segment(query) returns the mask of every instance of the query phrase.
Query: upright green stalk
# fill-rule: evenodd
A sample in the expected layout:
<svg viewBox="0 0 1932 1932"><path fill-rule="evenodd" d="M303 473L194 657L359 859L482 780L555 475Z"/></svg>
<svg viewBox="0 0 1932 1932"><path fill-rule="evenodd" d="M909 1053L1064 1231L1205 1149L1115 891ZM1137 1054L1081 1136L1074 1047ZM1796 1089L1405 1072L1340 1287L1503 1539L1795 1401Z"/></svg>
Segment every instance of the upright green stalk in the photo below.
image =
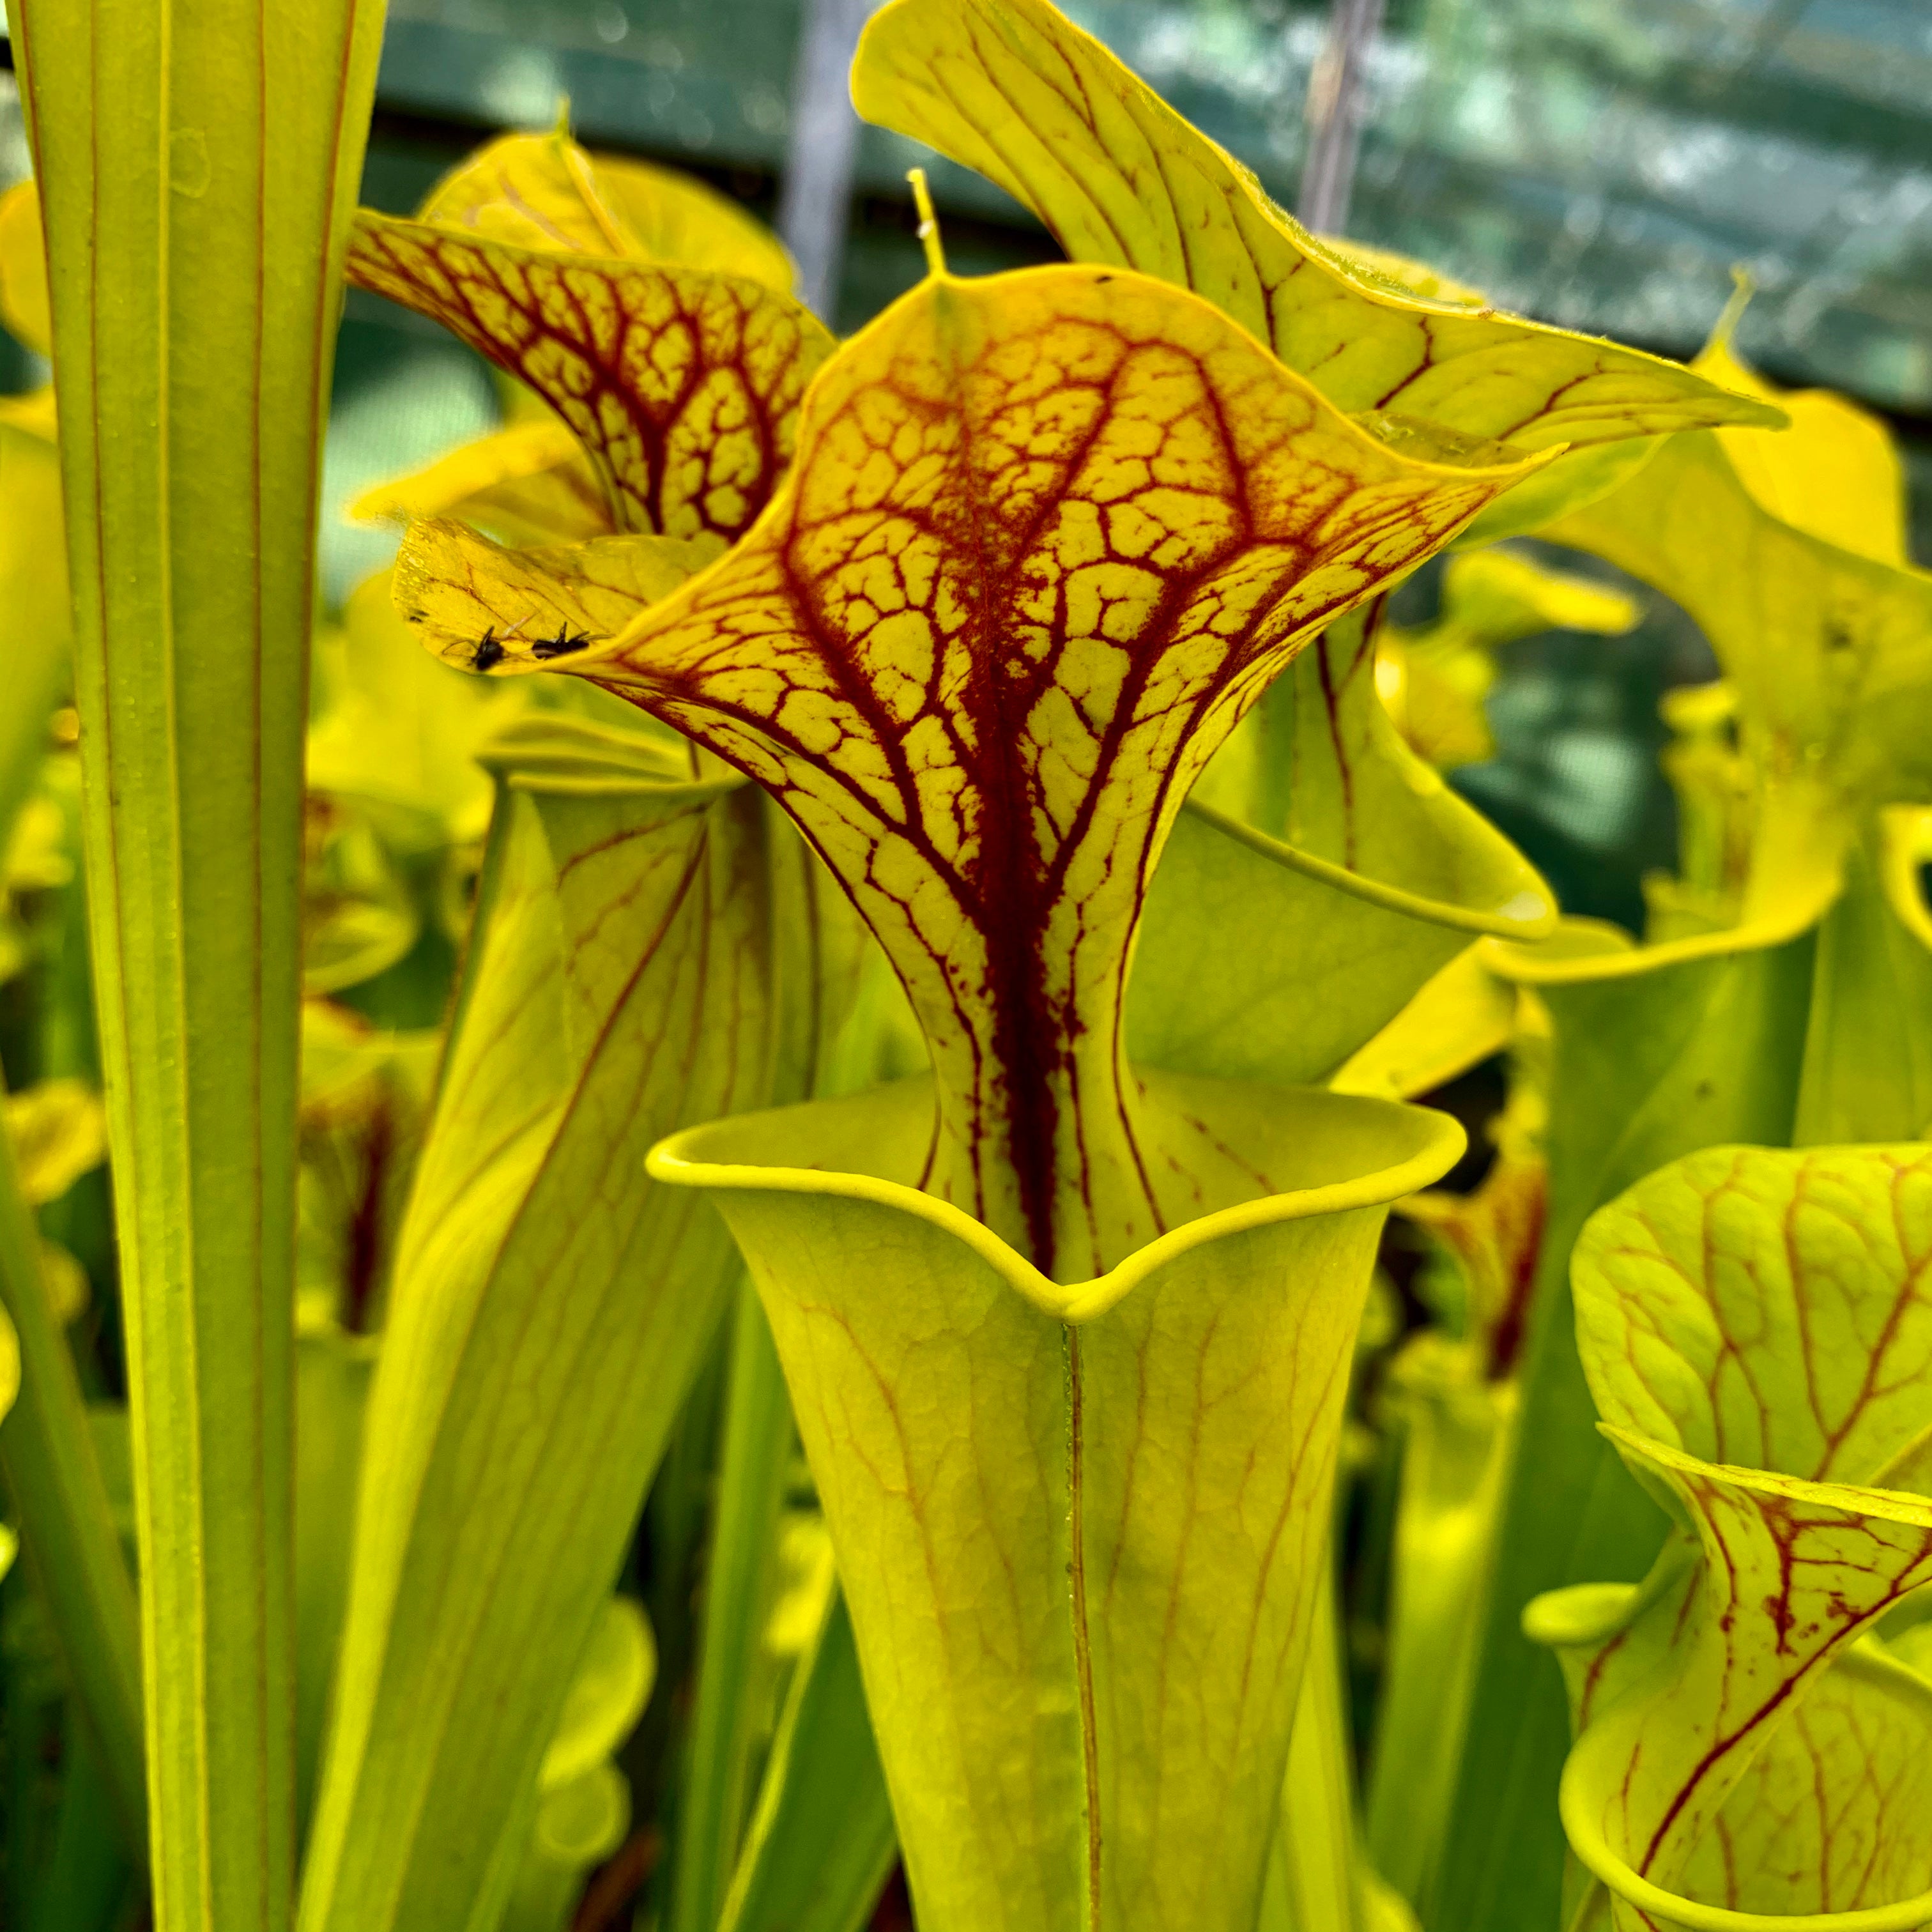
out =
<svg viewBox="0 0 1932 1932"><path fill-rule="evenodd" d="M746 1282L740 1291L732 1337L727 1413L716 1520L705 1582L704 1624L688 1767L681 1804L669 1932L713 1932L725 1896L750 1795L753 1679L760 1658L766 1605L763 1579L781 1506L793 1438L791 1413L771 1330L754 1289Z"/></svg>
<svg viewBox="0 0 1932 1932"><path fill-rule="evenodd" d="M317 463L337 304L341 229L359 172L381 23L373 0L22 0L12 10L46 221L84 758L88 893L124 1276L142 1590L142 1622L155 1924L160 1932L280 1932L292 1916L294 1814L291 1335L302 764Z"/></svg>
<svg viewBox="0 0 1932 1932"><path fill-rule="evenodd" d="M105 1781L134 1846L140 1846L144 1827L140 1661L134 1592L114 1526L71 1355L42 1276L38 1237L5 1136L0 1133L0 1298L19 1337L22 1386L0 1431L0 1459L22 1525L25 1547L46 1599L71 1685L93 1733Z"/></svg>

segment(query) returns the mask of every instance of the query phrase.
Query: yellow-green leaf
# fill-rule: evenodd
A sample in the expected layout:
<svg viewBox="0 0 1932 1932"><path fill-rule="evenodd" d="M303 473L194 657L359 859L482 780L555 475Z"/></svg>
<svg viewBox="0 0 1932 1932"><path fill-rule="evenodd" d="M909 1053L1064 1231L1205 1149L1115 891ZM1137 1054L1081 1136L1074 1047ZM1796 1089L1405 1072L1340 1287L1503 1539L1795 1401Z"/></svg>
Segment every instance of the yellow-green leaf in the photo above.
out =
<svg viewBox="0 0 1932 1932"><path fill-rule="evenodd" d="M1606 1422L1706 1460L1831 1483L1882 1484L1897 1455L1932 1422L1932 1283L1924 1270L1932 1246L1932 1160L1922 1148L1886 1150L1712 1149L1671 1164L1595 1216L1576 1252L1579 1346L1599 1413Z"/></svg>
<svg viewBox="0 0 1932 1932"><path fill-rule="evenodd" d="M1475 308L1460 295L1430 298L1324 246L1270 201L1252 174L1169 108L1106 49L1044 0L895 0L868 26L854 71L854 99L862 116L928 144L995 182L1046 221L1074 260L1120 264L1191 288L1219 306L1344 411L1388 411L1528 448L1580 445L1720 422L1771 424L1780 419L1770 406L1729 394L1680 367L1613 344Z"/></svg>
<svg viewBox="0 0 1932 1932"><path fill-rule="evenodd" d="M316 0L293 9L247 0L73 6L23 0L8 9L45 220L84 766L88 921L110 1133L136 1472L154 1923L159 1932L287 1932L296 1886L292 1338L302 768L318 478L346 224L364 147L382 30L375 0Z"/></svg>
<svg viewBox="0 0 1932 1932"><path fill-rule="evenodd" d="M1580 1859L1612 1892L1618 1932L1703 1932L1696 1909L1730 1903L1692 1888L1697 1875L1733 1895L1770 1893L1798 1924L1834 1932L1830 1914L1863 1906L1894 1908L1886 1924L1907 1932L1932 1913L1932 1892L1924 1884L1932 1846L1923 1814L1886 1806L1860 1821L1860 1786L1792 1792L1817 1808L1795 1844L1768 1819L1739 1831L1762 1798L1748 1781L1790 1728L1815 1776L1830 1760L1808 1747L1811 1687L1828 1682L1845 1652L1887 1610L1932 1579L1932 1505L1918 1496L1716 1466L1616 1430L1612 1437L1634 1468L1669 1497L1688 1524L1642 1588L1565 1592L1533 1604L1526 1622L1536 1637L1562 1647L1580 1736L1564 1773L1561 1800L1564 1826ZM1862 1821L1889 1826L1889 1840L1832 1848L1832 1839ZM1917 1877L1916 1890L1875 1895L1871 1885L1896 1880L1902 1870ZM1804 1835L1823 1838L1826 1856L1804 1858ZM1915 1716L1921 1754L1929 1730L1923 1703ZM1897 1768L1895 1750L1859 1769ZM1615 1611L1592 1629L1582 1618L1599 1607ZM1795 1782L1772 1756L1773 1784ZM1764 1862L1752 1870L1738 1862L1754 1850ZM1744 1820L1730 1810L1742 1789Z"/></svg>
<svg viewBox="0 0 1932 1932"><path fill-rule="evenodd" d="M310 1816L349 1582L349 1568L364 1414L379 1344L374 1334L346 1333L334 1318L337 1296L306 1295L298 1309L296 1342L296 1417L295 1604L297 1656L297 1828L305 1833Z"/></svg>
<svg viewBox="0 0 1932 1932"><path fill-rule="evenodd" d="M734 201L689 176L628 158L590 154L560 130L546 134L511 134L488 143L438 183L418 210L417 219L525 248L612 256L706 270L750 280L786 296L793 290L796 269L781 242Z"/></svg>
<svg viewBox="0 0 1932 1932"><path fill-rule="evenodd" d="M1142 277L1058 267L974 282L931 280L845 347L812 389L796 466L755 530L614 641L567 662L691 735L773 789L848 887L908 988L939 1072L940 1141L928 1185L1026 1243L1049 1270L1095 1268L1164 1221L1186 1218L1186 1161L1138 1154L1118 1044L1124 969L1146 880L1185 790L1216 745L1316 629L1432 549L1529 464L1430 461L1398 454L1335 412L1204 302Z"/></svg>
<svg viewBox="0 0 1932 1932"><path fill-rule="evenodd" d="M1465 946L1424 983L1402 1010L1337 1071L1330 1083L1335 1090L1412 1100L1427 1093L1507 1046L1517 1024L1516 993L1490 968L1478 944Z"/></svg>
<svg viewBox="0 0 1932 1932"><path fill-rule="evenodd" d="M416 472L374 486L350 506L350 514L359 520L451 517L487 526L506 542L524 545L557 544L610 535L615 527L599 475L573 432L547 412L542 416L515 424L464 446Z"/></svg>
<svg viewBox="0 0 1932 1932"><path fill-rule="evenodd" d="M790 1008L834 1012L840 912L766 800L735 778L694 782L683 751L554 714L515 724L491 753L500 797L435 1112L400 1240L381 1379L372 1399L343 1658L303 1897L308 1932L412 1932L422 1925L464 1925L513 1871L538 1771L671 1424L736 1274L724 1230L699 1202L640 1178L644 1150L671 1126L765 1102L790 1064ZM814 928L827 937L818 956L773 964L782 935Z"/></svg>
<svg viewBox="0 0 1932 1932"><path fill-rule="evenodd" d="M1924 1137L1932 1127L1932 945L1915 864L1908 878L1886 880L1886 838L1868 832L1846 852L1844 890L1817 929L1811 1010L1795 1142L1816 1144ZM1894 808L1888 824L1897 826L1918 815L1922 808Z"/></svg>
<svg viewBox="0 0 1932 1932"><path fill-rule="evenodd" d="M834 1586L797 1665L770 1752L760 1794L719 1920L720 1932L779 1932L802 1922L821 1932L862 1932L897 1856L896 1839L845 1600Z"/></svg>
<svg viewBox="0 0 1932 1932"><path fill-rule="evenodd" d="M1932 1891L1932 1847L1923 1822L1932 1814L1932 1687L1921 1674L1898 1666L1868 1638L1847 1652L1808 1694L1794 1721L1777 1730L1726 1797L1714 1829L1688 1859L1679 1884L1687 1896L1771 1922L1820 1909L1832 1914L1892 1910Z"/></svg>
<svg viewBox="0 0 1932 1932"><path fill-rule="evenodd" d="M1748 488L1730 452L1745 438L1701 433L1672 439L1630 485L1544 530L1543 536L1598 554L1674 598L1702 628L1737 696L1740 720L1765 781L1802 774L1860 808L1927 796L1932 786L1932 574L1862 555L1774 515Z"/></svg>
<svg viewBox="0 0 1932 1932"><path fill-rule="evenodd" d="M394 602L424 643L455 667L484 671L581 668L601 658L648 607L667 596L719 555L724 546L715 536L680 538L623 535L544 549L512 549L495 543L463 524L439 519L413 524L399 554L394 582Z"/></svg>
<svg viewBox="0 0 1932 1932"><path fill-rule="evenodd" d="M1348 1360L1384 1205L1412 1174L1439 1174L1461 1137L1442 1117L1334 1095L1149 1075L1166 1108L1200 1118L1246 1163L1216 1174L1198 1219L1091 1282L1057 1283L957 1208L916 1189L933 1102L924 1082L682 1133L652 1153L658 1178L715 1190L766 1304L844 1578L916 1910L926 1932L1014 1932L1099 1924L1121 1932L1244 1932L1255 1924L1317 1594L1328 1585L1329 1494Z"/></svg>
<svg viewBox="0 0 1932 1932"><path fill-rule="evenodd" d="M1232 734L1196 785L1154 880L1130 990L1130 1048L1135 1057L1180 1070L1283 1082L1328 1079L1370 1042L1478 932L1531 937L1550 928L1557 910L1547 887L1514 847L1402 743L1375 688L1366 624L1351 614L1300 654ZM1249 944L1229 946L1226 936L1238 929L1255 934Z"/></svg>
<svg viewBox="0 0 1932 1932"><path fill-rule="evenodd" d="M347 264L352 280L430 316L541 394L578 437L599 470L617 527L685 538L708 532L733 538L748 527L769 500L791 454L798 408L806 385L832 346L825 328L794 302L757 283L695 269L519 247L426 223L404 221L364 211L358 215Z"/></svg>
<svg viewBox="0 0 1932 1932"><path fill-rule="evenodd" d="M1723 326L1694 367L1726 388L1779 406L1790 419L1790 428L1775 437L1730 429L1719 431L1719 440L1744 488L1768 514L1810 534L1880 563L1907 565L1906 486L1903 460L1883 422L1845 397L1825 390L1781 392L1737 358Z"/></svg>
<svg viewBox="0 0 1932 1932"><path fill-rule="evenodd" d="M1932 1162L1923 1146L1790 1150L1720 1147L1674 1162L1603 1210L1586 1229L1575 1257L1579 1347L1606 1434L1681 1524L1646 1586L1568 1592L1532 1606L1534 1633L1562 1647L1579 1738L1563 1780L1564 1821L1580 1858L1615 1892L1618 1925L1698 1924L1669 1896L1802 1915L1893 1905L1900 1928L1920 1922L1903 1907L1932 1880L1932 1837L1921 1810L1866 1802L1874 1760L1822 1792L1792 1774L1852 1766L1864 1706L1879 1756L1888 1715L1864 1672L1833 1684L1848 1648L1890 1607L1932 1579L1932 1504L1923 1493L1932 1475L1932 1304L1924 1278L1932 1248ZM1923 1748L1932 1706L1922 1684L1905 1702ZM1781 1790L1798 1821L1795 1839L1779 1830L1768 1808Z"/></svg>
<svg viewBox="0 0 1932 1932"><path fill-rule="evenodd" d="M13 1148L22 1196L34 1207L56 1200L82 1174L98 1166L107 1155L106 1123L100 1096L91 1086L76 1078L58 1077L5 1096L4 1126Z"/></svg>
<svg viewBox="0 0 1932 1932"><path fill-rule="evenodd" d="M1446 1924L1530 1925L1557 1910L1564 1851L1549 1803L1569 1738L1563 1700L1552 1673L1542 1672L1519 1624L1522 1606L1539 1592L1640 1572L1654 1553L1660 1533L1657 1514L1593 1426L1588 1390L1577 1353L1569 1279L1570 1250L1589 1214L1667 1160L1728 1141L1786 1144L1794 1120L1810 992L1813 926L1838 888L1833 864L1796 862L1773 870L1778 892L1760 914L1732 931L1641 949L1618 929L1569 921L1539 948L1484 945L1493 967L1528 988L1548 1006L1554 1027L1549 1135L1550 1192L1524 1360L1519 1450L1507 1483L1492 1600L1437 1904Z"/></svg>
<svg viewBox="0 0 1932 1932"><path fill-rule="evenodd" d="M30 181L18 183L0 195L0 321L26 347L44 358L51 354L52 334L42 218L38 186Z"/></svg>
<svg viewBox="0 0 1932 1932"><path fill-rule="evenodd" d="M1442 1856L1474 1674L1504 1483L1514 1440L1516 1384L1493 1378L1490 1350L1424 1330L1406 1345L1390 1367L1388 1401L1402 1422L1400 1485L1392 1540L1391 1593L1366 1803L1365 1843L1378 1870L1413 1904L1429 1899Z"/></svg>
<svg viewBox="0 0 1932 1932"><path fill-rule="evenodd" d="M634 1728L649 1699L656 1670L656 1646L641 1606L631 1599L619 1595L606 1604L578 1665L538 1775L539 1790L553 1790L577 1778L615 1752Z"/></svg>

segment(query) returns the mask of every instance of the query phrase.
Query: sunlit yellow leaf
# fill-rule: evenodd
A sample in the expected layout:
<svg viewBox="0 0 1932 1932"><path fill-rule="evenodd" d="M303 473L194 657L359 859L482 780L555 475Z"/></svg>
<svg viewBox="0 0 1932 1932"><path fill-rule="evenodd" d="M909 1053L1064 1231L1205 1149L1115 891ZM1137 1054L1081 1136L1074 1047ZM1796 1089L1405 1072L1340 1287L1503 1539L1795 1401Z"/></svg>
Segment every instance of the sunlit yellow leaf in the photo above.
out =
<svg viewBox="0 0 1932 1932"><path fill-rule="evenodd" d="M657 1659L654 1637L642 1608L631 1598L617 1596L606 1604L574 1677L538 1776L540 1789L553 1790L567 1784L608 1757L622 1744L644 1710L655 1678Z"/></svg>
<svg viewBox="0 0 1932 1932"><path fill-rule="evenodd" d="M1516 1020L1517 994L1490 970L1477 945L1466 946L1427 980L1403 1009L1340 1068L1330 1083L1335 1090L1409 1100L1420 1096L1505 1047Z"/></svg>
<svg viewBox="0 0 1932 1932"><path fill-rule="evenodd" d="M1470 308L1463 296L1430 300L1326 248L1271 202L1252 174L1166 106L1102 46L1042 0L894 0L868 26L854 72L854 99L862 116L932 146L996 182L1041 217L1075 260L1122 264L1192 288L1221 308L1345 411L1390 411L1532 448L1591 443L1715 422L1775 423L1774 410L1726 394L1680 367L1616 345Z"/></svg>
<svg viewBox="0 0 1932 1932"><path fill-rule="evenodd" d="M430 316L541 394L580 440L602 473L615 523L621 528L679 536L740 534L763 509L791 454L798 407L806 385L832 344L824 328L794 302L754 282L684 268L533 250L363 210L352 233L347 267L352 280Z"/></svg>
<svg viewBox="0 0 1932 1932"><path fill-rule="evenodd" d="M452 664L479 671L582 668L603 655L644 610L679 587L720 554L723 545L713 536L676 538L622 535L540 550L508 549L460 523L432 519L412 524L399 556L394 580L394 602L424 641Z"/></svg>
<svg viewBox="0 0 1932 1932"><path fill-rule="evenodd" d="M1932 1579L1932 1308L1924 1284L1932 1207L1925 1148L1903 1146L1789 1150L1720 1147L1676 1162L1640 1183L1592 1220L1575 1254L1579 1348L1606 1435L1678 1525L1646 1585L1586 1586L1538 1600L1528 1627L1560 1651L1579 1736L1562 1781L1563 1820L1580 1857L1614 1892L1618 1928L1697 1927L1699 1906L1801 1915L1894 1906L1888 1924L1918 1925L1932 1910L1932 1840L1922 1808L1888 1798L1932 1737L1932 1692L1849 1652L1880 1616Z"/></svg>
<svg viewBox="0 0 1932 1932"><path fill-rule="evenodd" d="M22 1192L31 1206L55 1201L82 1175L100 1165L107 1153L106 1116L99 1094L84 1082L68 1077L45 1080L6 1096L4 1105L4 1127L12 1142Z"/></svg>
<svg viewBox="0 0 1932 1932"><path fill-rule="evenodd" d="M1693 367L1725 388L1777 405L1790 417L1790 429L1774 436L1743 429L1721 430L1718 438L1743 484L1765 511L1800 530L1880 562L1908 564L1906 478L1902 460L1883 422L1846 397L1822 389L1781 392L1738 358L1731 346L1729 314Z"/></svg>
<svg viewBox="0 0 1932 1932"><path fill-rule="evenodd" d="M599 475L575 436L546 410L542 416L521 422L461 446L417 472L375 485L350 506L350 516L363 520L450 516L485 526L506 542L528 546L574 542L612 533L615 527Z"/></svg>
<svg viewBox="0 0 1932 1932"><path fill-rule="evenodd" d="M1505 550L1487 549L1452 556L1444 569L1440 615L1433 624L1407 631L1386 626L1377 635L1376 686L1402 736L1418 754L1442 770L1486 758L1494 752L1481 703L1496 674L1493 652L1519 639L1558 628L1614 636L1633 628L1640 613L1635 601L1622 592L1547 569Z"/></svg>
<svg viewBox="0 0 1932 1932"><path fill-rule="evenodd" d="M20 1353L15 1331L10 1319L0 1310L0 1418L3 1418L13 1406L20 1388ZM11 1561L14 1547L10 1535L0 1547L0 1574L4 1574L7 1564Z"/></svg>
<svg viewBox="0 0 1932 1932"><path fill-rule="evenodd" d="M691 176L630 159L588 154L560 130L546 134L509 134L486 145L439 183L417 212L422 221L470 230L479 236L541 250L563 250L699 268L752 280L783 294L791 292L796 271L781 242L737 203Z"/></svg>
<svg viewBox="0 0 1932 1932"><path fill-rule="evenodd" d="M337 688L309 736L308 778L311 789L354 800L371 814L389 842L399 850L425 849L482 835L488 817L492 787L472 754L486 736L505 721L519 696L455 677L429 659L392 608L390 573L383 572L358 586L346 608Z"/></svg>
<svg viewBox="0 0 1932 1932"><path fill-rule="evenodd" d="M812 390L797 465L766 518L730 554L582 661L586 670L772 788L846 884L907 984L940 1072L940 1148L929 1184L1048 1255L1064 1236L1084 1266L1150 1222L1156 1184L1133 1144L1134 1097L1120 1090L1120 981L1146 880L1184 793L1215 746L1312 632L1424 555L1531 466L1489 456L1468 466L1401 456L1340 415L1208 306L1184 292L1134 275L1058 267L974 282L928 281L844 349Z"/></svg>
<svg viewBox="0 0 1932 1932"><path fill-rule="evenodd" d="M20 182L0 195L0 322L26 346L43 358L51 355L51 328L43 226L38 187L30 181Z"/></svg>
<svg viewBox="0 0 1932 1932"><path fill-rule="evenodd" d="M1932 573L1876 562L1772 515L1744 486L1718 435L1699 434L1672 440L1632 485L1549 527L1549 538L1596 552L1672 597L1703 629L1737 695L1740 716L1762 777L1813 776L1848 801L1873 804L1932 796Z"/></svg>

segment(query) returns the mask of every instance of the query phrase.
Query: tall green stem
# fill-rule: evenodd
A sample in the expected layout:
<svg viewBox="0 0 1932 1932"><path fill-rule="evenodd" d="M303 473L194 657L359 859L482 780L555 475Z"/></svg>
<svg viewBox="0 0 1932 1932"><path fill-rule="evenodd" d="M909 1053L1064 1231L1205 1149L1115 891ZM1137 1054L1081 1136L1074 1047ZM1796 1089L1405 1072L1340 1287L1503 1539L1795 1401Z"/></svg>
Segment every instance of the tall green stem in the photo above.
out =
<svg viewBox="0 0 1932 1932"><path fill-rule="evenodd" d="M22 0L11 11L46 217L82 736L90 913L124 1276L139 1537L150 1823L157 1932L280 1932L291 1921L295 1862L291 1342L302 769L317 467L337 304L340 242L364 142L382 15L371 0Z"/></svg>
<svg viewBox="0 0 1932 1932"><path fill-rule="evenodd" d="M669 1932L713 1932L729 1882L748 1802L754 1705L750 1692L760 1650L765 1604L764 1582L793 1440L791 1413L771 1331L755 1292L747 1282L740 1288L732 1337L724 1436L716 1522L704 1586L704 1613L688 1768L682 1798Z"/></svg>
<svg viewBox="0 0 1932 1932"><path fill-rule="evenodd" d="M10 1143L0 1133L0 1297L18 1334L22 1371L20 1394L0 1430L0 1459L20 1516L26 1549L46 1598L71 1684L92 1730L105 1778L134 1846L140 1846L145 1828L140 1661L136 1596L115 1528L69 1346L46 1290L34 1222L22 1196Z"/></svg>

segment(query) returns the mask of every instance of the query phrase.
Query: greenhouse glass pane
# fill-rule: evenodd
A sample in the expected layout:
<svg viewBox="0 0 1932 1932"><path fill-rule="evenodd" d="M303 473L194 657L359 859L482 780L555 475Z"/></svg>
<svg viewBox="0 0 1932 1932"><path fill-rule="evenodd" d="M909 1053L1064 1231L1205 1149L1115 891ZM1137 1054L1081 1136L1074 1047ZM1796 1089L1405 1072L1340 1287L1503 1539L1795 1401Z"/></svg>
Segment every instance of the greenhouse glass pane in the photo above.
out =
<svg viewBox="0 0 1932 1932"><path fill-rule="evenodd" d="M1744 349L1788 380L1828 382L1894 409L1932 410L1932 5L1911 0L1396 0L1368 64L1367 118L1350 228L1360 238L1426 259L1512 308L1679 352L1694 347L1722 306L1734 263L1748 268L1760 291L1743 328ZM391 106L496 124L543 124L565 94L589 136L707 164L776 169L784 151L798 0L396 0L383 65L383 100ZM1070 10L1290 202L1302 163L1304 102L1325 29L1326 8L1256 0L1084 0ZM873 130L860 149L860 187L898 194L916 147ZM936 179L942 206L998 221L1018 215L1004 196L950 168Z"/></svg>

